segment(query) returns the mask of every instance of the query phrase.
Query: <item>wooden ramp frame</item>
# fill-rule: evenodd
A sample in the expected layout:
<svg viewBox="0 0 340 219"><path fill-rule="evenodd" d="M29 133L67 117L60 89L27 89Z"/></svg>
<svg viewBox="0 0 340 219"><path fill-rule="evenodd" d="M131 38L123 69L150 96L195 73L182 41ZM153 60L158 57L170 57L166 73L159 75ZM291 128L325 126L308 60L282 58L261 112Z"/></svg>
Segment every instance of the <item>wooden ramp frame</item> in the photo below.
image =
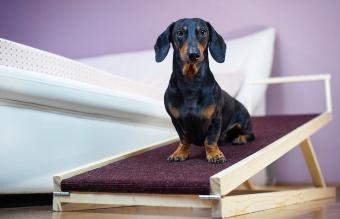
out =
<svg viewBox="0 0 340 219"><path fill-rule="evenodd" d="M62 180L109 164L162 146L178 140L179 139L171 139L144 147L121 155L112 157L54 176L54 186L53 211L64 211L112 207L141 205L146 206L171 207L204 208L210 208L212 213L212 218L220 218L229 217L274 208L281 207L298 203L315 200L335 197L335 188L326 187L324 179L312 145L309 137L324 126L330 121L332 116L331 109L330 75L312 75L310 76L300 76L273 78L250 83L253 85L285 83L323 80L325 85L326 106L328 110L262 149L237 163L225 169L210 177L210 183L211 195L180 195L150 194L124 193L101 193L79 192L64 192L60 190ZM257 173L298 145L301 148L313 181L313 187L259 187L252 185L249 179ZM237 189L242 183L246 189ZM251 100L249 97L249 104Z"/></svg>

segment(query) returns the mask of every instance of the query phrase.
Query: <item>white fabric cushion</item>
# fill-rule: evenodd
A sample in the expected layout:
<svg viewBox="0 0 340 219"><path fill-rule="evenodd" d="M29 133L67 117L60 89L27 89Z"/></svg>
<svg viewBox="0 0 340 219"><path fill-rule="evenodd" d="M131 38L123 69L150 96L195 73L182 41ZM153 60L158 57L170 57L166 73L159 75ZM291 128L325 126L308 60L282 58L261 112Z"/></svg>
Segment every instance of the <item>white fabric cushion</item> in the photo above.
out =
<svg viewBox="0 0 340 219"><path fill-rule="evenodd" d="M240 90L242 86L245 79L245 75L243 71L239 71L241 72L230 72L226 74L216 74L214 75L215 79L223 90L233 97L236 97Z"/></svg>
<svg viewBox="0 0 340 219"><path fill-rule="evenodd" d="M137 82L139 82L147 87L143 93L149 96L157 99L162 101L170 79L171 73L164 73L157 76L150 74L142 78ZM230 96L236 97L242 86L245 76L243 71L237 71L233 72L214 74L215 79L223 90L225 90Z"/></svg>

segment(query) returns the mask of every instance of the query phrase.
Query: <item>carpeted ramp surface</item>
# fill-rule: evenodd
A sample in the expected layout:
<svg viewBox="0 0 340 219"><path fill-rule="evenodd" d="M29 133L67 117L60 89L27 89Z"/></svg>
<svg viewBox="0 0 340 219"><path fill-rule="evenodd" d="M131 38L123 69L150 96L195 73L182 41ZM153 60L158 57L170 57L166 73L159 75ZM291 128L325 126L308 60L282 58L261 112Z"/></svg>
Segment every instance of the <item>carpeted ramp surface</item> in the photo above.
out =
<svg viewBox="0 0 340 219"><path fill-rule="evenodd" d="M288 115L286 116L275 116L257 117L253 118L253 124L256 140L245 145L226 145L220 147L228 161L223 164L211 164L206 161L204 147L192 146L190 150L190 159L183 162L168 163L166 159L177 147L177 143L170 144L108 165L76 176L66 179L61 182L61 191L99 192L130 193L150 193L173 194L209 194L210 190L209 177L232 165L265 147L317 116L318 115Z"/></svg>

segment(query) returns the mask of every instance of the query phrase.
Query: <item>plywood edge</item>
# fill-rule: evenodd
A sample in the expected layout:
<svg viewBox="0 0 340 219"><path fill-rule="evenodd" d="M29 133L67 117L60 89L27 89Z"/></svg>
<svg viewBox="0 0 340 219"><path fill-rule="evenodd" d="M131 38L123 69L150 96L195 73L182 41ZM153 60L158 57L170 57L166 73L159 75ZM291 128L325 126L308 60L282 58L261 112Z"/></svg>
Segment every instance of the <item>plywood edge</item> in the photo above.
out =
<svg viewBox="0 0 340 219"><path fill-rule="evenodd" d="M60 191L60 184L62 180L66 179L71 177L91 170L96 169L101 167L126 158L136 155L140 154L147 151L173 143L179 140L178 137L175 137L164 140L151 144L145 146L134 150L123 153L119 155L114 156L97 161L77 168L57 174L53 177L54 189L54 191Z"/></svg>
<svg viewBox="0 0 340 219"><path fill-rule="evenodd" d="M167 194L148 194L126 193L93 193L75 192L71 192L69 196L55 196L53 202L53 211L62 211L73 208L79 210L81 206L78 205L90 204L93 206L105 206L109 205L114 206L146 206L169 207L181 207L204 208L211 208L211 201L201 199L196 195ZM67 209L62 207L67 205Z"/></svg>
<svg viewBox="0 0 340 219"><path fill-rule="evenodd" d="M225 196L220 200L215 202L212 208L212 218L222 218L235 216L254 212L264 210L286 206L304 202L322 199L330 198L334 198L336 194L336 188L305 188L303 189L298 189L292 190L261 193L243 195L233 196Z"/></svg>
<svg viewBox="0 0 340 219"><path fill-rule="evenodd" d="M244 159L210 177L211 193L215 195L220 195L222 196L227 194L248 179L285 154L300 143L305 139L309 137L318 130L330 121L332 116L330 112L325 112L306 123L262 149Z"/></svg>

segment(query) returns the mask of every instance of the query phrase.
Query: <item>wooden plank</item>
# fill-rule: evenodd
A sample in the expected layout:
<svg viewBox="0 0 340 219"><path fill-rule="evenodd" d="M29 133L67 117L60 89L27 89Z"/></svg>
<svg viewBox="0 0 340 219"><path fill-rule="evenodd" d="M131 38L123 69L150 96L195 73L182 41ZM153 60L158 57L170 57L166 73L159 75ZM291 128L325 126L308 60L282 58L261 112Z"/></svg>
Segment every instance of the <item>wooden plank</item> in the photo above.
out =
<svg viewBox="0 0 340 219"><path fill-rule="evenodd" d="M326 112L318 116L279 139L257 152L240 161L224 170L210 177L211 193L215 195L220 195L222 196L227 194L238 186L245 181L285 154L304 140L310 136L322 127L331 120L331 113Z"/></svg>
<svg viewBox="0 0 340 219"><path fill-rule="evenodd" d="M312 219L322 219L331 218L335 219L338 211L335 207L325 207L327 206L331 206L337 203L335 198L326 198L328 199L323 199L291 205L280 208L276 208L252 213L228 218L247 219L305 219L307 218Z"/></svg>
<svg viewBox="0 0 340 219"><path fill-rule="evenodd" d="M292 83L303 82L318 81L323 80L324 82L325 95L326 107L326 111L328 112L332 112L331 88L330 82L331 78L331 74L319 74L317 75L306 75L278 77L274 77L266 78L261 80L253 81L249 82L248 85L264 85L275 84ZM252 110L251 106L252 98L251 93L250 92L247 99L247 103L248 111L251 112Z"/></svg>
<svg viewBox="0 0 340 219"><path fill-rule="evenodd" d="M198 195L183 195L161 194L147 194L125 193L87 193L73 192L68 196L54 196L53 205L53 211L63 211L63 204L69 204L73 203L76 209L78 210L82 207L76 205L79 204L105 205L122 206L136 206L141 205L146 206L169 207L182 207L205 208L211 208L211 201L207 200L203 200L198 197Z"/></svg>
<svg viewBox="0 0 340 219"><path fill-rule="evenodd" d="M212 218L222 218L235 216L239 215L246 214L258 211L281 207L303 202L315 200L335 197L336 192L335 188L305 188L307 189L302 189L287 191L282 191L263 193L251 194L247 195L229 196L224 196L221 200L213 202L212 213Z"/></svg>
<svg viewBox="0 0 340 219"><path fill-rule="evenodd" d="M283 191L292 190L303 189L308 187L312 187L312 185L274 185L272 186L253 186L252 192L253 191L264 191L262 192L269 191ZM227 195L232 194L232 192L231 192Z"/></svg>
<svg viewBox="0 0 340 219"><path fill-rule="evenodd" d="M326 101L326 108L328 112L332 112L332 103L331 92L330 77L326 79L325 82L324 89L325 87Z"/></svg>
<svg viewBox="0 0 340 219"><path fill-rule="evenodd" d="M56 211L79 211L88 210L101 209L112 208L123 207L120 205L108 205L98 204L94 204L74 203L61 203L60 210L53 210ZM124 207L126 207L125 205Z"/></svg>
<svg viewBox="0 0 340 219"><path fill-rule="evenodd" d="M331 76L330 74L317 74L315 75L301 75L295 76L297 75L292 76L278 77L271 77L260 80L253 81L248 84L254 85L263 84L274 84L291 83L304 82L313 81L328 80L332 77Z"/></svg>
<svg viewBox="0 0 340 219"><path fill-rule="evenodd" d="M221 216L226 217L239 215L272 208L285 206L291 204L325 198L331 197L335 197L335 188L309 188L289 190L283 190L279 187L274 187L267 190L234 191L232 195L223 196L220 200L200 200L197 195L179 195L157 194L132 194L96 193L71 192L69 196L54 196L53 201L53 211L69 211L117 207L128 206L146 206L163 207L208 208L212 208L212 216L215 218ZM292 187L283 187L283 189L288 189Z"/></svg>
<svg viewBox="0 0 340 219"><path fill-rule="evenodd" d="M179 198L179 201L183 203L183 200L190 200L190 202L194 202L190 206L186 205L180 207L194 207L202 208L202 205L198 204L195 204L195 202L201 203L201 200L198 195L179 195L157 194L149 194L127 193L100 193L92 192L94 193L78 192L71 192L69 196L60 196L54 195L53 200L53 207L54 211L70 211L90 209L96 209L103 208L140 205L147 206L164 206L164 201L166 201L166 206L175 206L179 205L178 203L174 204L169 203L170 201L177 202L177 198ZM264 188L253 190L247 190L243 189L239 190L235 190L228 194L232 196L237 195L251 194L268 192L272 192L277 190L278 188ZM148 202L150 201L142 202L142 200L147 200L148 199L163 200L160 202ZM203 208L211 207L211 203L204 201Z"/></svg>
<svg viewBox="0 0 340 219"><path fill-rule="evenodd" d="M319 165L315 152L311 143L311 142L310 138L308 138L306 139L300 143L300 147L304 156L308 168L311 176L312 178L313 184L317 187L326 187L326 184Z"/></svg>
<svg viewBox="0 0 340 219"><path fill-rule="evenodd" d="M211 200L204 200L200 199L198 195L185 195L153 194L124 193L97 193L75 192L71 192L69 196L53 196L53 211L72 211L92 209L107 208L113 207L132 206L141 205L146 206L169 207L184 207L207 208L211 208ZM253 190L235 190L227 195L234 196L239 195L263 193L277 191L279 188L266 188L262 187L264 188Z"/></svg>
<svg viewBox="0 0 340 219"><path fill-rule="evenodd" d="M120 160L125 159L129 157L134 156L153 149L178 141L179 141L178 137L175 137L151 144L125 153L107 158L88 164L68 171L58 174L57 175L53 177L54 189L54 191L61 191L60 186L62 180L65 179L69 178L76 175L93 170Z"/></svg>

